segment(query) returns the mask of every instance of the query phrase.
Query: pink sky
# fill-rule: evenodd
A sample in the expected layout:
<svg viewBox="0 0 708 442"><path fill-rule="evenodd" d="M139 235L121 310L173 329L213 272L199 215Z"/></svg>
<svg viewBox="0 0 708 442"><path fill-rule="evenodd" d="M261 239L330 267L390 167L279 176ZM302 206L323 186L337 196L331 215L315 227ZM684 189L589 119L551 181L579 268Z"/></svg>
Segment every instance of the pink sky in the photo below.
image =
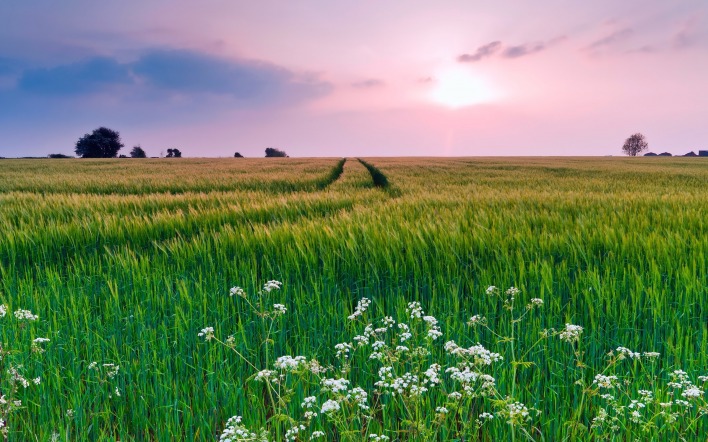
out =
<svg viewBox="0 0 708 442"><path fill-rule="evenodd" d="M176 146L187 156L232 156L236 150L247 156L262 156L266 146L284 149L292 156L454 155L619 155L623 140L635 131L645 133L652 151L679 154L708 148L708 4L703 1L558 1L340 1L206 1L170 0L107 2L69 0L61 2L2 2L0 12L4 25L0 27L0 156L44 155L55 152L70 153L79 136L101 125L119 130L127 148L140 143L151 156Z"/></svg>

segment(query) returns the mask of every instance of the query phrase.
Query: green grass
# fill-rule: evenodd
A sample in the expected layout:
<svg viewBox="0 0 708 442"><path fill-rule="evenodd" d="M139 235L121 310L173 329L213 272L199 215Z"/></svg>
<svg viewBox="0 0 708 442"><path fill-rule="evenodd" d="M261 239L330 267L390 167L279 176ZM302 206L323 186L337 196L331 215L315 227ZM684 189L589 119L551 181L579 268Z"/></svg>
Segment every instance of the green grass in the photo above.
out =
<svg viewBox="0 0 708 442"><path fill-rule="evenodd" d="M582 351L589 370L575 366L564 343L552 340L546 350L530 354L533 368L520 369L513 379L499 372L498 385L519 384L518 399L541 410L536 425L547 441L571 436L568 425L581 395L572 380L600 371L608 351L622 345L636 351L660 351L657 375L680 368L692 375L708 375L708 163L700 158L523 158L397 159L369 158L360 163L353 159L52 160L6 160L0 169L0 301L11 309L26 308L41 316L38 324L19 330L0 322L0 340L8 347L40 335L52 339L41 358L26 361L28 369L42 372L42 384L20 392L25 406L10 418L11 440L48 440L55 431L71 440L215 440L229 416L240 415L253 430L265 424L260 385L245 380L255 372L223 347L209 345L196 337L201 328L212 325L220 337L235 333L243 343L255 342L254 319L227 292L235 284L253 293L268 279L283 281L282 298L289 311L272 337L275 354L317 356L322 363L334 362L333 347L352 331L346 318L363 295L374 300L375 312L402 316L407 300L417 300L440 321L444 337L482 343L507 356L509 349L485 332L478 335L464 324L472 314L483 313L501 336L510 333L509 325L500 320L500 305L483 294L488 285L519 287L526 296L544 298L544 309L517 339L519 347L531 346L542 329L570 323L585 326ZM104 383L86 368L93 361L121 365L116 379ZM483 440L508 440L507 426L500 423ZM373 169L398 190L394 194L377 189ZM264 360L262 346L243 344L240 348L255 360ZM708 427L702 420L700 437L705 438ZM65 417L67 408L75 410L72 420ZM108 397L116 386L122 397Z"/></svg>

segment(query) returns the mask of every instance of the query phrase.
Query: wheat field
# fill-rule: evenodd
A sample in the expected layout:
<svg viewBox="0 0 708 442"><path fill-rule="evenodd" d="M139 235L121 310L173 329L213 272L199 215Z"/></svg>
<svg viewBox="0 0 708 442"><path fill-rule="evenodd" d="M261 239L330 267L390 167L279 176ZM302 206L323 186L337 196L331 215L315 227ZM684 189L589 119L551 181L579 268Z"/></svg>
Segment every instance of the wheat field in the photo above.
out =
<svg viewBox="0 0 708 442"><path fill-rule="evenodd" d="M281 159L7 160L0 161L0 301L8 312L0 321L0 389L6 400L20 400L22 405L0 404L3 431L10 440L157 440L351 440L676 440L705 440L708 435L705 396L708 366L708 163L702 158L390 158ZM287 355L316 360L327 371L305 370L302 364L274 370L276 358ZM480 386L457 378L463 370L493 378L492 385ZM397 323L388 331L362 332L390 315ZM225 427L254 431L254 438L223 435ZM338 392L322 380L347 378L348 387ZM311 396L318 417L302 417ZM13 315L19 309L31 310L37 321ZM408 349L400 339L408 327L412 336ZM381 375L381 367L392 367L392 375ZM38 381L24 387L18 377ZM283 286L261 288L273 279ZM470 350L456 351L450 341Z"/></svg>

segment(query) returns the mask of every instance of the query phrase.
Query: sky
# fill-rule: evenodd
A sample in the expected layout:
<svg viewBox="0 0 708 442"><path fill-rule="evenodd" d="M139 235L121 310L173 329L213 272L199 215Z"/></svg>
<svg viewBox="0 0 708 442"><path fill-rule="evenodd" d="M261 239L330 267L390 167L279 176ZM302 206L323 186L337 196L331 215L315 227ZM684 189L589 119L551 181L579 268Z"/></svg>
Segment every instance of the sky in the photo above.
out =
<svg viewBox="0 0 708 442"><path fill-rule="evenodd" d="M178 148L188 157L263 156L265 147L276 147L298 157L327 156L621 155L622 142L636 131L645 134L651 151L677 154L708 149L708 8L706 0L599 0L439 1L323 0L276 1L219 0L0 0L0 156L45 156L51 153L72 154L79 137L103 125L120 132L125 154L138 143L151 156L163 155L168 148Z"/></svg>

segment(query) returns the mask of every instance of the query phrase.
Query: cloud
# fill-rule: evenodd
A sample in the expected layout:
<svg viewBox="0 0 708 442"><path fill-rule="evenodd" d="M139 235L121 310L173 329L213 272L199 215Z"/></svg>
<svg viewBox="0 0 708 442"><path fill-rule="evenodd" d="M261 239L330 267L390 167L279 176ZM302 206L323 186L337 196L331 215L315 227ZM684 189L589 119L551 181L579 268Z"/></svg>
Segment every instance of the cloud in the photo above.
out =
<svg viewBox="0 0 708 442"><path fill-rule="evenodd" d="M227 96L240 101L255 102L297 101L325 94L332 88L329 84L321 81L311 75L299 74L278 66L260 61L223 59L191 51L177 50L168 51L158 50L144 55L131 66L134 73L149 86L159 90L168 91L184 94L211 94Z"/></svg>
<svg viewBox="0 0 708 442"><path fill-rule="evenodd" d="M370 78L368 79L352 83L351 82L351 86L358 89L364 89L379 88L385 86L385 82L383 80L374 78Z"/></svg>
<svg viewBox="0 0 708 442"><path fill-rule="evenodd" d="M485 45L478 47L474 54L462 54L457 57L458 62L466 63L471 62L477 62L483 59L491 56L495 53L500 50L502 45L500 41L494 41Z"/></svg>
<svg viewBox="0 0 708 442"><path fill-rule="evenodd" d="M507 46L502 53L502 57L511 59L518 58L540 52L545 50L567 39L567 36L560 36L546 42L540 42L521 44L523 45Z"/></svg>
<svg viewBox="0 0 708 442"><path fill-rule="evenodd" d="M502 58L511 59L519 58L543 51L565 40L567 36L560 36L545 42L539 42L527 43L516 45L503 45L501 41L495 41L479 47L474 54L463 54L457 57L458 62L477 62L483 59L491 57L499 54Z"/></svg>
<svg viewBox="0 0 708 442"><path fill-rule="evenodd" d="M507 47L503 52L502 55L505 58L517 58L521 57L542 51L547 48L544 43L535 43L533 44L527 44Z"/></svg>
<svg viewBox="0 0 708 442"><path fill-rule="evenodd" d="M74 63L47 68L26 70L19 76L18 91L36 95L57 96L88 96L122 87L118 99L157 99L177 96L197 98L205 96L217 96L238 103L253 105L290 104L324 95L331 90L331 85L312 74L294 72L282 67L261 61L238 59L225 59L193 51L179 50L151 50L144 53L135 61L125 63L109 57L94 57Z"/></svg>
<svg viewBox="0 0 708 442"><path fill-rule="evenodd" d="M673 49L681 50L693 46L696 42L696 29L699 28L699 21L697 17L692 17L685 22L682 26L672 37L671 45Z"/></svg>
<svg viewBox="0 0 708 442"><path fill-rule="evenodd" d="M625 40L635 33L632 28L624 28L623 29L617 30L593 42L589 45L584 48L587 51L593 52L601 50L615 45L616 44Z"/></svg>
<svg viewBox="0 0 708 442"><path fill-rule="evenodd" d="M100 91L110 86L123 85L130 85L134 81L131 77L128 67L111 58L103 57L96 57L79 62L45 69L32 69L24 71L19 79L18 86L21 91L39 94L54 95L71 95L91 93Z"/></svg>
<svg viewBox="0 0 708 442"><path fill-rule="evenodd" d="M10 58L0 57L0 76L9 75L15 74L20 72L22 68L22 63L18 60L12 59Z"/></svg>

